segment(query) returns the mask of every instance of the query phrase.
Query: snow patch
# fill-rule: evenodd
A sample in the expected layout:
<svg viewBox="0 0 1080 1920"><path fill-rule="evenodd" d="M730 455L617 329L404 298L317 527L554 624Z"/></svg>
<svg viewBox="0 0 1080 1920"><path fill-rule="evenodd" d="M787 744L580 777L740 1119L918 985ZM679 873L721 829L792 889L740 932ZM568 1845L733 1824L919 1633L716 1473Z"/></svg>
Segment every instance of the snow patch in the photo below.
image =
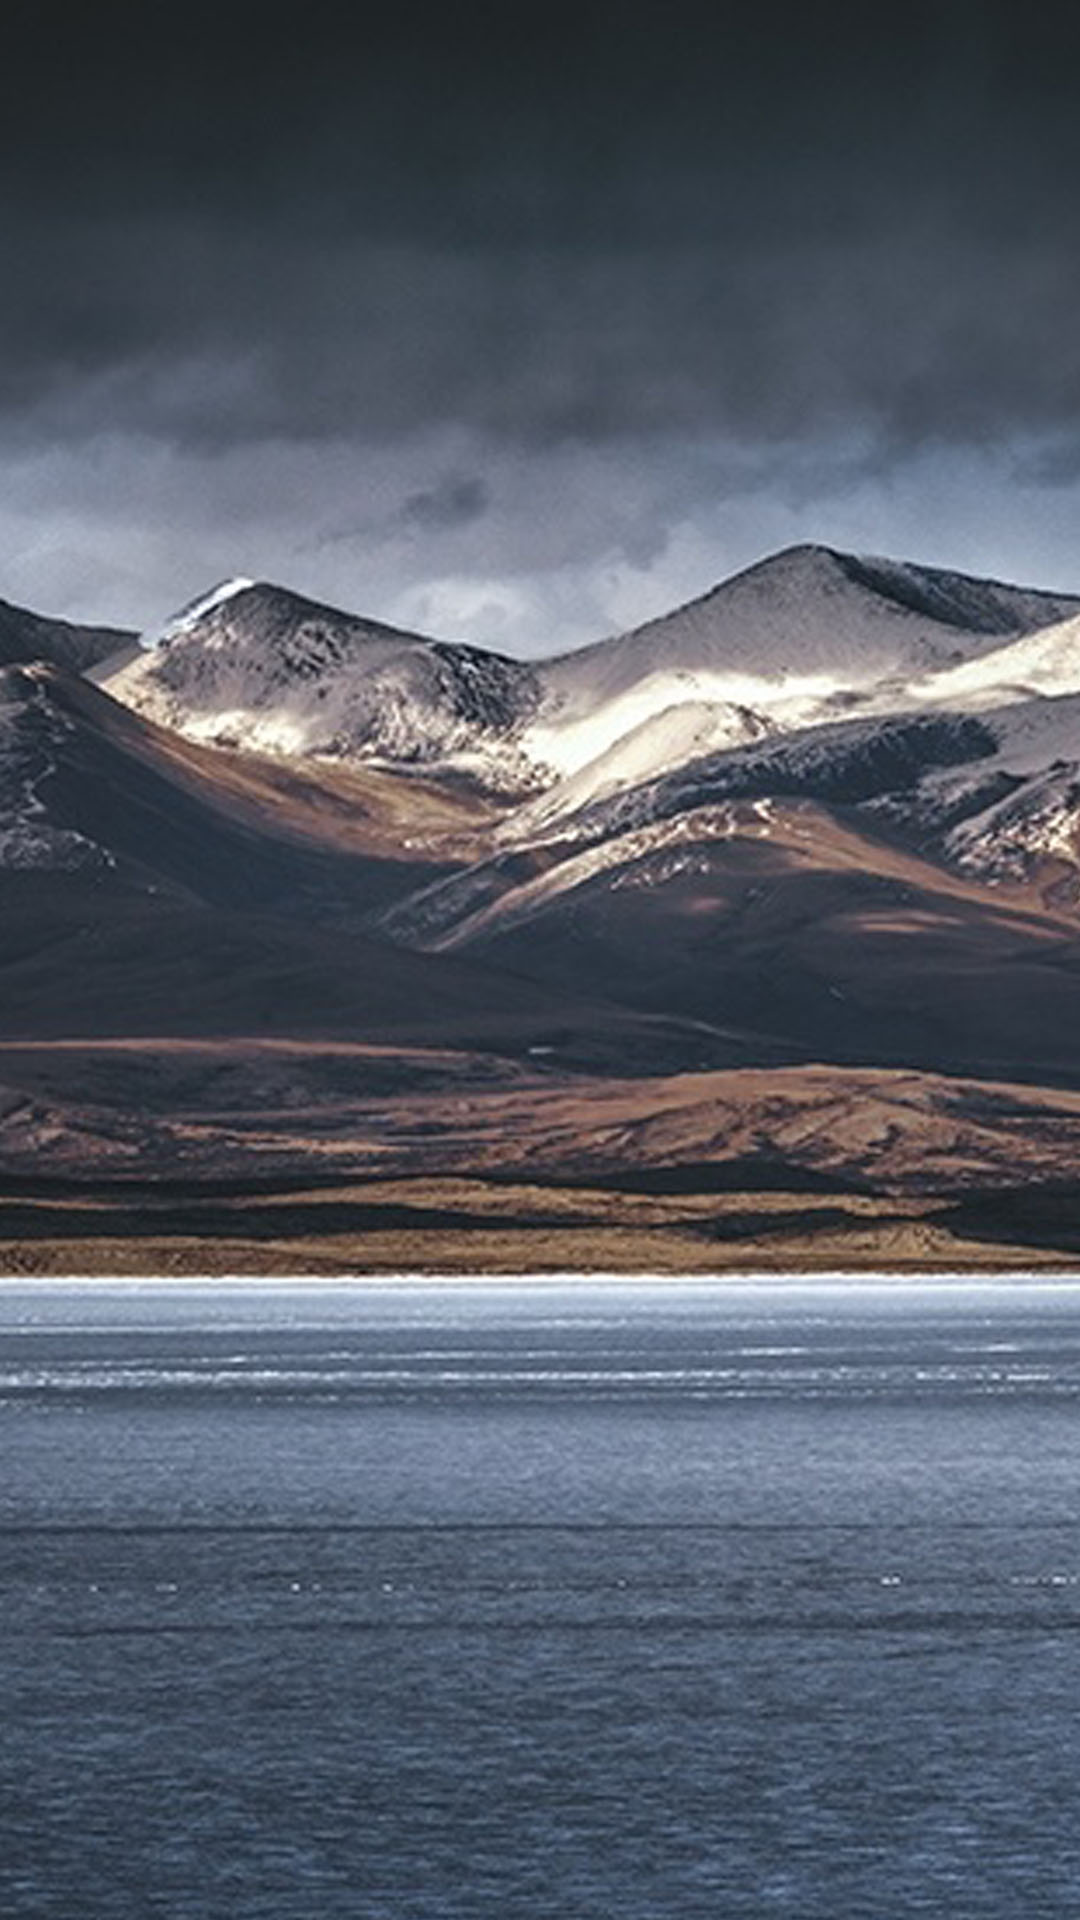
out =
<svg viewBox="0 0 1080 1920"><path fill-rule="evenodd" d="M1039 860L1058 859L1075 868L1080 862L1080 767L1074 764L1051 770L1026 782L1020 789L954 828L945 839L948 855L965 870L996 878L1023 878Z"/></svg>
<svg viewBox="0 0 1080 1920"><path fill-rule="evenodd" d="M501 837L511 841L534 832L594 801L714 752L759 739L767 730L767 723L748 707L721 700L714 704L702 698L664 706L663 696L671 690L671 680L661 681L655 702L647 716L620 732L603 752L568 774L536 800L519 809L505 825ZM539 729L525 736L528 745L536 743ZM619 713L619 724L628 715Z"/></svg>
<svg viewBox="0 0 1080 1920"><path fill-rule="evenodd" d="M245 576L235 576L220 583L207 593L194 600L168 621L158 637L165 642L178 634L189 632L208 614L235 596L254 587L257 582Z"/></svg>

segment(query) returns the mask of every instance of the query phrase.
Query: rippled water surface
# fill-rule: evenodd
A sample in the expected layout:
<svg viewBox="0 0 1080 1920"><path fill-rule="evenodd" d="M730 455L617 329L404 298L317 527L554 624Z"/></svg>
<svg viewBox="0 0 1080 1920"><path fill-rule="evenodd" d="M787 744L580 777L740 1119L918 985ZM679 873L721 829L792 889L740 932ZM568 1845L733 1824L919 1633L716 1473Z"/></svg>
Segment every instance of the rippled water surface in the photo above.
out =
<svg viewBox="0 0 1080 1920"><path fill-rule="evenodd" d="M0 1914L67 1920L219 1915L266 1920L661 1920L1074 1916L1080 1901L1080 1290L1069 1286L950 1287L742 1286L0 1287Z"/></svg>

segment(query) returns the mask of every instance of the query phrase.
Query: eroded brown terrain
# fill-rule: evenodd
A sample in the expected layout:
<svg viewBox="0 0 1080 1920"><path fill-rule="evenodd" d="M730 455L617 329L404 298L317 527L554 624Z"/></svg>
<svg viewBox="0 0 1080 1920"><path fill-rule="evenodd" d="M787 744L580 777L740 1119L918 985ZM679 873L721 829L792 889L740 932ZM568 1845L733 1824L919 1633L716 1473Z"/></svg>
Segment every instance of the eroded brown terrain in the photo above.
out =
<svg viewBox="0 0 1080 1920"><path fill-rule="evenodd" d="M1080 1094L906 1073L814 1067L684 1074L622 1081L541 1073L491 1055L483 1064L448 1051L286 1041L5 1045L0 1049L1 1273L127 1273L634 1272L672 1273L824 1269L932 1271L1068 1265L1080 1252Z"/></svg>

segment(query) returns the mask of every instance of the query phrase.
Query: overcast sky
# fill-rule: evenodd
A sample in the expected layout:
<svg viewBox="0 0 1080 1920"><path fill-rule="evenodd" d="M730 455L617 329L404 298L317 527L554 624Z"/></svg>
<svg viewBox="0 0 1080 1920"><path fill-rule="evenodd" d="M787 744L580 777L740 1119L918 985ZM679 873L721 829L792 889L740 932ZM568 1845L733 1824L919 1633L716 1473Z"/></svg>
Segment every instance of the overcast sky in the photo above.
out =
<svg viewBox="0 0 1080 1920"><path fill-rule="evenodd" d="M150 626L227 573L269 577L362 612L515 651L540 651L626 626L687 598L772 548L807 538L1080 590L1080 24L1040 5L770 6L519 6L353 6L122 8L61 5L8 6L0 78L3 286L0 308L0 596L49 612Z"/></svg>

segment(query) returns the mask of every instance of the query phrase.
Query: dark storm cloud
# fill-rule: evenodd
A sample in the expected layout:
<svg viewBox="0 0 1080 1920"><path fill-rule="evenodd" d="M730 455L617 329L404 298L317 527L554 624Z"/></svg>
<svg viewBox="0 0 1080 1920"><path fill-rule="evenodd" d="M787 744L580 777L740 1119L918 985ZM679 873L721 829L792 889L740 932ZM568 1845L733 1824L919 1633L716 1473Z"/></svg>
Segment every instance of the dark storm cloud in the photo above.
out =
<svg viewBox="0 0 1080 1920"><path fill-rule="evenodd" d="M362 510L324 527L308 544L317 553L338 546L347 546L405 535L410 537L454 534L473 527L484 519L492 502L492 489L483 475L451 470L398 499L366 502Z"/></svg>
<svg viewBox="0 0 1080 1920"><path fill-rule="evenodd" d="M402 508L401 519L404 524L423 532L452 530L469 526L482 517L490 502L490 488L481 476L457 473L446 476L433 485L410 494Z"/></svg>
<svg viewBox="0 0 1080 1920"><path fill-rule="evenodd" d="M528 445L714 430L751 442L860 429L876 437L882 460L932 441L977 443L1080 421L1080 133L1070 97L1080 40L1072 20L1010 5L910 6L891 18L876 9L758 7L395 8L390 17L315 3L282 15L246 8L14 10L0 87L4 283L0 396L8 433L34 441L126 430L212 451L269 439L393 438L443 421ZM436 491L415 495L414 517L474 510Z"/></svg>
<svg viewBox="0 0 1080 1920"><path fill-rule="evenodd" d="M1029 485L1051 488L1065 488L1075 486L1080 479L1080 432L1059 437L1050 443L1020 457L1014 462L1014 471L1018 480Z"/></svg>

